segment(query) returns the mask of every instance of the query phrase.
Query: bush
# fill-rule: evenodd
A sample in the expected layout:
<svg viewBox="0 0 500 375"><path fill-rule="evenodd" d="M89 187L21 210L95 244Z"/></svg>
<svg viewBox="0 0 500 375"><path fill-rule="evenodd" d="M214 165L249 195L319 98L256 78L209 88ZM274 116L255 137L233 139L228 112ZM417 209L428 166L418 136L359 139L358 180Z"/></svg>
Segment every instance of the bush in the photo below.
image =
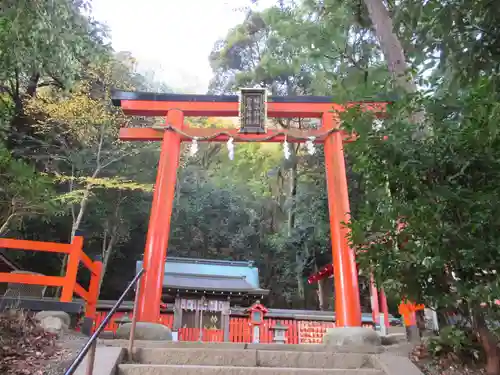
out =
<svg viewBox="0 0 500 375"><path fill-rule="evenodd" d="M465 363L478 362L481 356L482 350L480 345L472 331L466 328L459 328L455 326L448 326L441 329L439 336L430 339L427 346L428 351L434 358L448 358Z"/></svg>

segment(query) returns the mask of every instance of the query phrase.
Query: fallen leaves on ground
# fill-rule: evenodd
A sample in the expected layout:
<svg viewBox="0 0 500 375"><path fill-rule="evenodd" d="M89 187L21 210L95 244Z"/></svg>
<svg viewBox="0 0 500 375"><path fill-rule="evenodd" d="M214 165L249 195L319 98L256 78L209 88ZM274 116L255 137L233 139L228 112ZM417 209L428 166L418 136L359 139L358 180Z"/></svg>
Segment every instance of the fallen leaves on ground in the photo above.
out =
<svg viewBox="0 0 500 375"><path fill-rule="evenodd" d="M32 317L25 313L20 311L8 311L0 314L0 373L7 375L43 375L43 367L46 361L60 356L62 351L56 344L57 335L46 332L36 323Z"/></svg>
<svg viewBox="0 0 500 375"><path fill-rule="evenodd" d="M484 375L485 373L484 369L475 367L473 368L463 364L461 364L459 359L453 356L448 356L444 358L435 359L430 356L425 345L423 344L416 347L410 355L410 358L421 371L426 375Z"/></svg>

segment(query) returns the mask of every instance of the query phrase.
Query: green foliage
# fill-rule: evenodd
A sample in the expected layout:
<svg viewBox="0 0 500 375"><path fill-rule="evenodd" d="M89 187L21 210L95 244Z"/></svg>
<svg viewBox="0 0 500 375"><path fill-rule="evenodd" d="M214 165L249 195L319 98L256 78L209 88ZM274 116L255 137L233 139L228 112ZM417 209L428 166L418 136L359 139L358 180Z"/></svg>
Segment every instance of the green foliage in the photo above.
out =
<svg viewBox="0 0 500 375"><path fill-rule="evenodd" d="M373 127L373 118L357 111L345 113L344 125L359 132L360 140L347 146L354 244L363 251L357 256L363 272L373 271L392 299L405 296L446 311L458 311L468 318L470 308L478 309L492 321L499 315L494 301L500 291L497 274L499 254L496 227L500 216L496 204L499 172L498 103L496 44L497 16L486 2L400 2L387 4L414 71L429 73L431 79L419 81L428 91L393 104L382 127ZM114 297L131 274L143 250L158 155L158 144L125 144L117 141L118 129L125 121L132 126L144 126L145 119L127 118L109 104L109 88L170 91L164 84L136 73L134 56L124 51L114 55L104 43L104 28L88 16L86 1L54 0L8 1L0 12L0 130L10 137L0 151L1 218L6 222L15 196L16 219L7 225L13 235L43 240L67 241L76 226L86 234L89 254L102 254L110 247L117 267L110 267L104 295ZM202 145L197 156L190 158L183 151L174 211L169 253L184 256L255 259L261 270L262 285L272 289L271 302L274 306L316 307L316 293L304 291L304 280L315 268L330 261L329 229L322 150L309 157L300 146L293 149L291 160L283 161L281 145L236 144L234 161L229 161L222 145ZM217 44L210 57L215 75L210 90L214 93L232 93L242 86L264 86L277 95L333 95L338 103L375 96L389 92L390 76L364 5L340 0L286 2L259 12L252 12ZM425 114L428 137L416 138L413 115L417 110ZM270 127L297 128L316 127L314 122L280 120L268 123ZM196 119L192 126L212 127L233 125L217 119ZM408 223L404 230L396 232L396 221L402 218ZM460 345L445 344L457 351Z"/></svg>
<svg viewBox="0 0 500 375"><path fill-rule="evenodd" d="M102 43L104 35L100 25L82 14L89 6L88 1L58 0L43 0L39 1L23 0L5 0L0 15L0 48L2 55L0 62L0 82L6 85L7 92L12 95L14 100L18 99L21 94L21 88L15 84L27 78L31 79L35 75L49 78L45 83L66 86L74 80L81 67L87 64L98 51L104 51L105 47Z"/></svg>
<svg viewBox="0 0 500 375"><path fill-rule="evenodd" d="M494 25L498 24L499 16L493 9L493 4L485 0L440 2L436 0L424 2L403 1L393 10L394 18L398 30L407 50L414 61L415 68L434 69L433 80L447 88L451 88L455 92L461 88L474 82L474 80L484 75L493 75L493 79L498 73L499 63L495 56L499 53L496 44L499 33Z"/></svg>
<svg viewBox="0 0 500 375"><path fill-rule="evenodd" d="M380 55L374 37L361 31L357 25L353 26L349 8L332 2L325 2L326 12L316 1L306 1L295 4L283 4L257 12L249 12L244 22L230 31L225 39L218 42L211 55L211 61L215 74L210 90L215 93L235 92L241 86L265 86L275 95L334 95L339 102L353 98L357 100L383 92L388 73L380 63ZM285 264L282 270L286 277L279 282L290 285L287 300L295 300L296 306L317 305L315 290L308 296L305 292L305 279L319 267L331 262L329 236L329 229L324 174L323 152L319 151L315 156L308 156L302 148L294 146L291 159L283 162L282 151L275 146L238 145L234 162L228 167L233 173L228 174L226 169L220 169L227 176L222 180L231 181L242 176L253 191L271 199L272 205L265 215L270 216L265 222L271 222L267 239L268 251L279 254ZM316 126L315 122L278 120L268 126L305 129ZM350 171L352 208L356 213L359 193L356 174Z"/></svg>
<svg viewBox="0 0 500 375"><path fill-rule="evenodd" d="M320 7L316 1L305 1L296 6L283 7L275 6L260 12L249 12L245 21L240 25L231 30L225 40L219 41L211 55L212 66L216 74L211 87L214 92L227 92L236 91L238 87L254 84L267 87L276 95L328 95L334 92L336 97L340 95L349 98L352 88L356 87L355 100L376 95L384 91L384 85L388 76L387 70L380 62L380 54L374 37L361 32L350 17L348 8L333 1L326 2Z"/></svg>
<svg viewBox="0 0 500 375"><path fill-rule="evenodd" d="M354 167L365 175L366 203L353 225L355 243L368 251L360 254L359 259L363 267L374 269L379 282L388 289L435 306L454 308L460 305L477 306L483 301L491 301L500 291L495 269L499 268L498 237L492 228L498 220L498 209L491 203L500 192L495 180L500 170L498 155L500 143L496 123L496 114L498 110L496 86L490 80L482 79L468 91L459 96L452 92L441 98L422 98L419 103L425 105L430 135L423 139L415 139L414 124L408 121L404 108L395 108L381 129L367 128L368 118L358 129L362 139L348 147L354 158ZM397 234L395 224L398 218L403 218L408 225ZM390 242L369 241L386 233ZM388 135L387 141L382 141L382 135Z"/></svg>
<svg viewBox="0 0 500 375"><path fill-rule="evenodd" d="M57 205L54 198L53 182L51 178L38 174L33 167L20 160L16 160L4 146L0 145L0 174L1 178L0 199L0 235L5 235L15 224L19 224L22 219L31 217L37 215L48 215L55 212Z"/></svg>
<svg viewBox="0 0 500 375"><path fill-rule="evenodd" d="M476 362L480 359L481 349L472 331L453 326L447 326L442 329L438 336L430 338L427 344L427 349L432 356L438 358L448 357L457 362Z"/></svg>

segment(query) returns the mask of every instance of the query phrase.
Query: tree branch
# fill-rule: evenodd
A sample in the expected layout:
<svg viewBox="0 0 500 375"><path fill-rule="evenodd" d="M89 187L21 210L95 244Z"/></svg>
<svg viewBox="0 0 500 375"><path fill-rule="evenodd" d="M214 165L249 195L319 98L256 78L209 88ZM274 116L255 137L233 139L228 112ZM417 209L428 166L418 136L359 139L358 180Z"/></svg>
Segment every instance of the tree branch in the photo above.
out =
<svg viewBox="0 0 500 375"><path fill-rule="evenodd" d="M4 222L0 228L0 235L2 235L7 231L10 224L10 223L15 216L17 216L17 214L15 213L11 213Z"/></svg>
<svg viewBox="0 0 500 375"><path fill-rule="evenodd" d="M73 191L74 183L74 171L75 169L73 163L71 166L71 176L69 188L69 192L71 192ZM75 208L73 203L72 202L71 207L72 221L75 222L76 218Z"/></svg>
<svg viewBox="0 0 500 375"><path fill-rule="evenodd" d="M104 164L100 167L101 170L104 169L110 165L118 161L119 161L124 158L133 154L132 150L131 152L125 153L117 157L110 160Z"/></svg>

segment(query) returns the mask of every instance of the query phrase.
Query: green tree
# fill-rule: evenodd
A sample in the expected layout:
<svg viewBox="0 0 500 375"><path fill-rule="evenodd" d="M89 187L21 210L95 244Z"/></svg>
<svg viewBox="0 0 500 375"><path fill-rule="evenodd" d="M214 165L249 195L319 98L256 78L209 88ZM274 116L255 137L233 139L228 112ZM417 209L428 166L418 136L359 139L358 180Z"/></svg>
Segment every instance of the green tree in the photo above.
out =
<svg viewBox="0 0 500 375"><path fill-rule="evenodd" d="M483 78L461 93L451 92L439 98L432 96L421 100L431 132L424 139L414 139L414 123L410 121L403 103L392 110L382 129L374 129L369 118L363 121L350 119L360 134L360 140L349 146L349 150L354 156L356 169L370 177L365 181L366 203L353 223L353 242L363 250L358 256L363 268L374 270L378 283L395 295L414 299L442 312L457 312L471 322L485 349L488 359L487 370L489 374L498 374L498 352L495 348L498 340L488 328L487 320L497 320L498 308L492 303L500 291L496 273L498 256L498 239L493 228L499 217L497 207L491 202L498 193L495 177L500 171L497 158L498 134L496 123L498 89L496 84ZM403 230L398 232L394 224L402 217L407 225ZM381 140L383 135L389 138L385 141Z"/></svg>
<svg viewBox="0 0 500 375"><path fill-rule="evenodd" d="M33 136L30 119L25 116L24 109L25 100L35 96L39 88L49 86L68 89L78 76L82 69L102 54L107 48L103 43L103 28L91 18L83 15L89 4L85 1L55 0L32 1L28 0L7 0L3 5L0 12L0 49L2 53L0 60L0 88L9 95L3 98L4 102L13 112L8 130L9 149L22 142L27 143L28 137Z"/></svg>
<svg viewBox="0 0 500 375"><path fill-rule="evenodd" d="M215 77L210 88L217 93L236 92L238 87L253 85L267 87L274 95L329 95L335 90L335 100L341 102L351 99L357 100L384 91L384 85L390 76L382 64L381 55L374 35L367 33L355 23L346 6L333 6L332 1L320 6L319 2L306 1L295 4L283 4L258 12L249 12L244 22L230 31L225 39L217 43L211 56ZM310 231L311 224L303 217L312 214L322 217L311 221L322 223L322 228L328 228L328 217L324 211L309 211L312 202L325 202L323 153L319 152L316 156L308 157L304 149L299 146L293 146L290 160L276 163L270 170L272 175L276 177L278 190L270 190L279 204L281 213L273 242L282 249L287 249L295 258L290 267L294 272L298 299L306 303L305 277L319 267L330 261L329 254L328 231ZM312 128L318 125L313 121L279 119L268 125L283 128ZM352 186L351 196L356 201L356 174L350 173ZM325 11L326 4L330 8Z"/></svg>
<svg viewBox="0 0 500 375"><path fill-rule="evenodd" d="M1 178L0 201L0 235L4 236L14 227L24 219L38 215L48 215L55 212L60 208L56 201L53 186L53 179L47 176L40 176L33 167L20 160L16 160L4 146L0 144L0 174Z"/></svg>

